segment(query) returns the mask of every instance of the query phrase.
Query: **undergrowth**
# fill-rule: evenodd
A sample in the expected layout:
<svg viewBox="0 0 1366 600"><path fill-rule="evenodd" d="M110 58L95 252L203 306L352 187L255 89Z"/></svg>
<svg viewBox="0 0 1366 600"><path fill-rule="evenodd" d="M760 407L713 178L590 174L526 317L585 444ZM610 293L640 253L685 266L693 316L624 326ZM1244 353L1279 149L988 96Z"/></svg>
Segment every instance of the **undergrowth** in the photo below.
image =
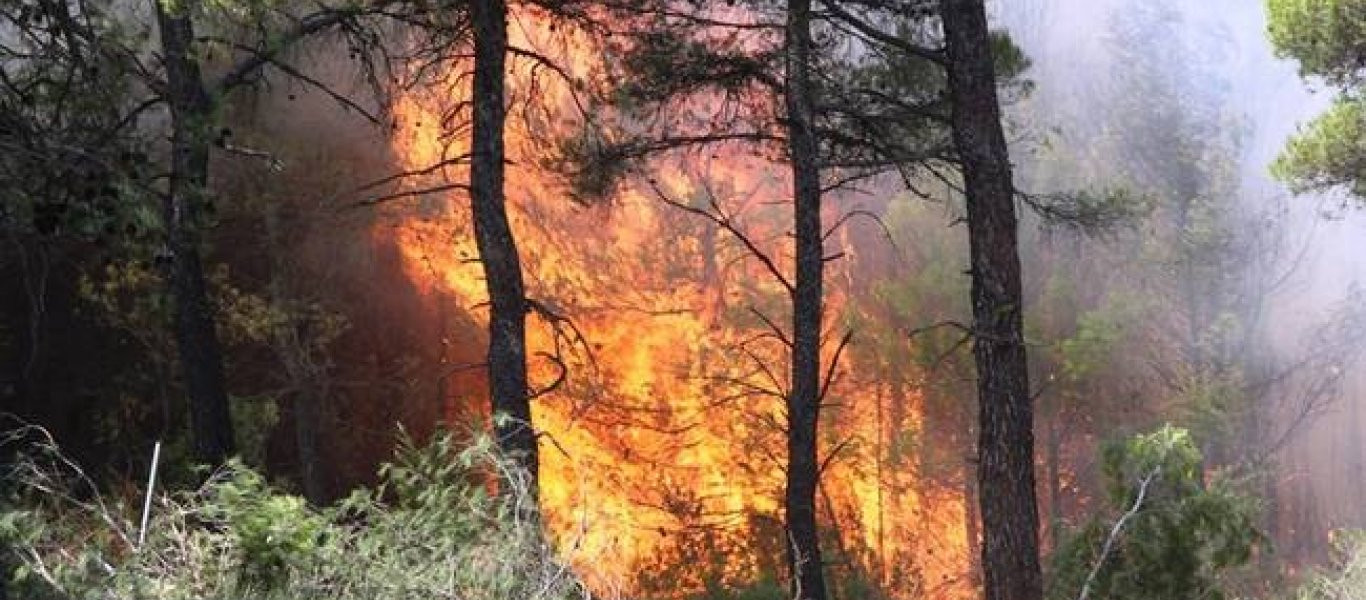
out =
<svg viewBox="0 0 1366 600"><path fill-rule="evenodd" d="M531 500L529 476L501 457L486 436L463 446L443 432L421 447L405 434L393 461L382 467L377 488L359 490L333 505L319 508L269 485L261 474L235 460L213 473L196 489L156 495L144 543L138 544L138 507L104 497L76 465L64 457L41 429L29 428L11 434L8 441L26 440L26 448L5 475L12 484L0 521L0 536L10 553L12 597L39 599L278 600L435 600L564 600L597 598L547 543ZM491 493L489 482L496 480L507 493Z"/></svg>

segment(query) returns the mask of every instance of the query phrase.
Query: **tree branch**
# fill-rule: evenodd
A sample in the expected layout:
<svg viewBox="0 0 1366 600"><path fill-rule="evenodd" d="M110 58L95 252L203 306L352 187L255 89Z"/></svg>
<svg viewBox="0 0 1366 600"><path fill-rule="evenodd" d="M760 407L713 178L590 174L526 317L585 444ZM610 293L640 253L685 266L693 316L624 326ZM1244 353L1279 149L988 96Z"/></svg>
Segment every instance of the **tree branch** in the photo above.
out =
<svg viewBox="0 0 1366 600"><path fill-rule="evenodd" d="M1140 511L1150 485L1160 472L1161 468L1160 462L1141 480L1138 492L1130 509L1119 518L1111 529L1106 539L1099 557L1085 580L1077 600L1087 600L1090 594L1091 588L1119 536L1124 525Z"/></svg>

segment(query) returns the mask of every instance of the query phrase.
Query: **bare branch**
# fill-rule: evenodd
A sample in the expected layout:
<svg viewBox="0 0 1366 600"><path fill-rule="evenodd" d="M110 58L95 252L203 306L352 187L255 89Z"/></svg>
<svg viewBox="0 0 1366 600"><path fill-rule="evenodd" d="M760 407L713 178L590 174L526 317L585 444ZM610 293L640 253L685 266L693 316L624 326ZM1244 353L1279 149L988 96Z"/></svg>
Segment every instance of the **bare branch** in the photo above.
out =
<svg viewBox="0 0 1366 600"><path fill-rule="evenodd" d="M745 246L754 257L759 260L768 271L787 291L790 295L795 294L795 287L782 273L770 257L764 252L744 233L737 228L730 218L723 213L715 213L683 203L668 196L663 190L655 179L651 178L646 180L659 199L669 205L689 213L706 218L727 231Z"/></svg>
<svg viewBox="0 0 1366 600"><path fill-rule="evenodd" d="M446 167L467 163L471 156L468 152L455 157L446 158L431 165L417 169L399 172L365 184L357 188L356 192L363 192L404 178L425 176Z"/></svg>
<svg viewBox="0 0 1366 600"><path fill-rule="evenodd" d="M406 198L417 197L454 190L460 190L469 191L469 185L461 183L447 183L438 185L414 190L410 190L384 195L354 203L352 207L361 207L372 206L394 200Z"/></svg>
<svg viewBox="0 0 1366 600"><path fill-rule="evenodd" d="M841 338L837 346L827 370L820 392L817 398L818 403L824 400L835 378L835 372L842 354L852 341L854 335L852 330L848 330Z"/></svg>
<svg viewBox="0 0 1366 600"><path fill-rule="evenodd" d="M916 45L906 40L879 30L861 18L843 9L836 0L821 0L827 12L865 36L875 41L897 49L909 55L942 65L947 60L942 49L931 49Z"/></svg>
<svg viewBox="0 0 1366 600"><path fill-rule="evenodd" d="M1160 472L1161 468L1160 462L1141 480L1138 492L1132 505L1115 523L1105 541L1100 554L1088 575L1079 593L1078 600L1087 600L1092 586L1126 523L1140 511L1150 485Z"/></svg>

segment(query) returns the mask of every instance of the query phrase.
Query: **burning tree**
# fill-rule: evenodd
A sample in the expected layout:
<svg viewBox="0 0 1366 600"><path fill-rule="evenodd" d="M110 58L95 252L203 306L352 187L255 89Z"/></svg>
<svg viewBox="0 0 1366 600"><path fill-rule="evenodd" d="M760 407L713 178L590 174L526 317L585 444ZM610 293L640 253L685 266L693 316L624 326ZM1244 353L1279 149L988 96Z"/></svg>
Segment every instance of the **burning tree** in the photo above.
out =
<svg viewBox="0 0 1366 600"><path fill-rule="evenodd" d="M780 11L758 4L736 11L707 8L681 13L669 3L630 12L648 23L638 38L624 44L625 92L635 113L644 105L654 109L645 120L662 130L651 135L646 127L628 128L609 141L600 133L573 149L582 166L575 181L590 182L592 190L612 190L610 176L628 171L620 163L680 149L743 145L781 154L793 170L795 272L792 278L712 197L701 207L669 197L651 178L650 186L667 204L705 218L737 238L789 295L793 319L790 333L759 314L790 356L791 387L768 392L785 400L787 451L785 508L790 548L788 566L794 594L824 594L824 580L805 563L821 564L813 498L821 470L815 443L820 410L848 336L836 343L824 382L821 376L821 289L825 239L854 217L871 215L859 210L839 216L831 230L821 231L820 192L836 190L894 171L914 191L918 176L945 177L940 169L958 162L946 138L950 120L943 71L948 56L933 47L936 10L928 3L909 10L893 3L870 3L847 7L827 1L818 20L807 4L795 3ZM1021 65L1001 38L982 40L990 62L1006 56L1004 78L1012 78ZM697 98L722 102L730 121L694 116ZM851 39L867 46L846 45Z"/></svg>
<svg viewBox="0 0 1366 600"><path fill-rule="evenodd" d="M744 485L708 496L708 478L686 497L657 497L648 488L632 490L633 502L689 516L688 496L704 504L708 521L746 512L767 513L768 486L778 483L795 495L785 511L809 522L790 559L812 562L819 533L814 521L823 501L831 522L837 513L818 475L847 469L860 479L858 466L839 467L838 454L858 452L860 431L819 432L820 406L832 391L874 401L869 390L837 385L846 336L825 336L825 266L842 253L829 247L848 223L874 213L857 210L837 215L825 228L817 197L892 170L910 178L914 161L940 157L947 146L947 129L907 126L906 118L928 123L945 120L939 91L918 89L925 80L842 46L833 24L813 9L809 58L810 100L795 98L784 78L797 75L787 45L800 36L784 11L693 12L668 5L607 4L621 19L608 43L596 41L598 29L550 31L530 11L512 19L536 25L515 30L509 83L517 118L509 123L509 217L528 240L528 293L539 317L571 316L577 329L527 328L531 378L553 382L534 398L546 504L560 507L579 482L566 479L565 463L585 460L599 446L617 454L613 468L667 457L661 450L718 452L697 442L752 445L765 453L742 464L766 490L753 496ZM398 111L409 125L397 144L411 172L432 175L439 180L400 193L432 197L463 177L461 136L451 129L427 127L431 122L464 122L443 117L442 103L462 106L468 90L457 82L450 98L412 99ZM800 170L807 189L801 236L789 246L767 198L791 193L771 169L774 164ZM450 263L413 269L468 305L482 305L486 293L470 271ZM605 102L580 92L601 84L584 52L614 55L628 74ZM809 104L814 151L809 166L796 165L789 104ZM699 332L697 358L678 359L658 347L646 330ZM413 221L407 229L415 263L433 264L427 240L445 235L435 219L430 226ZM623 285L590 271L608 260L627 274L635 260L662 263ZM566 115L584 115L559 147L560 156L546 156L544 139ZM556 197L559 186L537 167L549 162L570 173L578 206ZM662 204L704 218L697 238L646 202ZM700 250L703 282L679 276L696 259L671 251L671 244ZM795 274L782 264L781 253L800 246L807 265ZM449 221L462 249L472 241L468 224L457 214ZM733 122L694 118L716 99ZM765 448L775 429L795 444L787 454ZM697 381L681 388L669 380L676 361ZM787 374L779 366L800 350L810 360ZM746 418L732 425L709 414L732 409ZM686 467L708 473L722 464L714 457ZM887 84L907 95L880 100L878 87ZM630 218L614 231L604 231L597 220ZM841 498L854 516L866 509L861 500ZM749 281L724 283L723 272L747 273ZM881 530L882 517L864 513L868 530ZM769 315L793 309L790 327ZM698 170L703 155L727 157ZM826 586L808 581L801 585L811 595ZM696 170L710 171L708 179L690 179ZM656 522L630 508L631 519ZM605 502L604 511L629 510ZM788 567L810 578L820 574ZM777 547L793 545L785 534ZM670 407L657 394L674 398Z"/></svg>
<svg viewBox="0 0 1366 600"><path fill-rule="evenodd" d="M99 70L133 93L91 73L7 70L14 111L0 117L0 139L23 151L0 159L21 200L46 195L81 212L109 197L202 213L182 223L181 258L199 249L205 300L196 315L225 346L218 378L236 394L291 400L281 428L250 422L227 439L271 435L270 444L244 442L273 472L296 451L301 489L313 501L370 475L328 458L378 456L397 420L423 433L438 422L492 422L500 450L534 473L544 534L572 560L603 556L597 590L623 578L633 596L724 595L739 587L786 597L964 597L975 594L978 553L990 597L1037 597L1039 582L1030 449L1031 401L1042 397L1051 542L1098 494L1073 496L1107 411L1142 402L1122 425L1142 424L1174 406L1201 431L1210 470L1248 449L1221 436L1247 427L1269 442L1279 435L1249 413L1262 410L1261 355L1239 325L1258 312L1234 255L1258 244L1213 199L1224 161L1185 162L1186 140L1124 131L1133 153L1115 161L1161 185L1195 182L1147 222L1157 233L1102 250L1078 234L1059 250L1039 221L1071 220L1082 229L1099 222L1084 199L1020 193L1006 153L1000 110L1029 89L1018 77L1027 61L1005 36L987 31L981 3L962 1L549 2L483 0L433 6L383 2L353 6L164 5L131 22L170 33L150 42L116 37ZM65 79L118 110L79 109L92 126L72 126L73 103L25 102L25 87ZM1164 94L1133 94L1125 88L1106 114L1146 122L1179 113ZM317 109L323 99L379 127L288 123ZM36 202L0 217L46 236L60 212ZM356 198L364 230L319 234L340 197ZM120 287L96 276L80 292L103 314L120 312ZM344 258L370 265L342 284L290 270L305 260L344 270ZM161 62L142 74L117 47L158 49L179 85L173 102ZM1337 380L1305 376L1265 384L1327 399ZM348 337L324 309L298 301L336 293L357 335ZM1310 376L1332 365L1344 331L1302 364ZM140 307L112 326L137 333L161 313ZM358 65L305 55L354 42ZM346 153L364 154L390 172L354 173ZM239 203L228 227L212 227L209 207ZM103 273L145 286L157 275L115 268ZM1179 311L1124 300L1155 290ZM1025 371L1023 319L1040 342ZM159 379L176 354L163 351L145 379ZM288 168L290 141L316 154ZM175 336L157 330L141 342L170 348ZM332 241L304 259L302 237ZM321 131L348 136L324 149L313 141ZM37 166L56 157L74 166L43 174ZM242 330L269 346L233 347ZM498 483L471 473L472 495ZM1162 130L1205 130L1179 117ZM213 261L231 261L240 292ZM97 202L80 201L90 171ZM46 30L59 58L68 40ZM1061 160L1047 167L1073 174L1077 162ZM1134 368L1120 351L1154 359ZM1151 114L1119 101L1142 96ZM1138 256L1155 245L1174 255ZM1016 201L1040 213L1016 215Z"/></svg>
<svg viewBox="0 0 1366 600"><path fill-rule="evenodd" d="M503 131L506 114L504 86L507 45L507 5L501 0L478 0L472 4L474 43L473 119L470 149L469 187L476 240L487 283L490 306L488 364L491 407L499 444L508 455L516 458L535 481L538 463L526 375L525 318L528 311L517 248L504 207L504 168Z"/></svg>

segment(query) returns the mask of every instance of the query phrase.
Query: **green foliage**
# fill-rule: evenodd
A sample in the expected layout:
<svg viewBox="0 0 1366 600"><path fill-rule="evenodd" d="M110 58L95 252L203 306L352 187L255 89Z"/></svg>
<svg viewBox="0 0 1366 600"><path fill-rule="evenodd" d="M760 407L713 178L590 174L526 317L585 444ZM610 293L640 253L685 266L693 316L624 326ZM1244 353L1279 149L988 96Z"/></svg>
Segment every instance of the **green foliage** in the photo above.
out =
<svg viewBox="0 0 1366 600"><path fill-rule="evenodd" d="M177 350L171 331L171 305L162 274L148 261L132 259L108 262L98 273L81 275L77 290L86 310L102 324L117 330L134 343L148 369L121 374L118 401L102 408L106 409L103 428L112 444L141 443L145 434L137 429L148 415L142 414L161 401L174 380ZM266 346L280 354L286 351L321 352L349 326L346 319L317 302L284 298L273 300L263 293L250 291L234 283L227 265L218 265L207 274L215 302L219 336L230 349L258 350ZM279 419L275 395L269 392L233 399L230 406L238 445L248 465L263 466L266 442Z"/></svg>
<svg viewBox="0 0 1366 600"><path fill-rule="evenodd" d="M318 507L269 486L261 475L236 460L218 471L199 489L157 497L146 543L138 549L133 510L98 498L84 500L59 483L70 478L51 474L60 461L31 462L17 481L28 490L27 500L0 514L0 536L16 551L12 557L20 566L16 585L27 592L71 598L157 598L161 600L306 600L467 598L473 600L588 597L586 588L556 559L526 507L525 489L514 484L507 494L489 495L484 484L496 474L503 481L520 481L515 465L500 458L487 438L462 448L443 432L422 447L405 436L394 462L384 466L379 489L358 491L332 507Z"/></svg>
<svg viewBox="0 0 1366 600"><path fill-rule="evenodd" d="M741 584L727 584L715 578L706 581L706 589L702 593L691 596L691 600L786 600L792 597L785 583L770 570L763 570L754 580ZM858 569L851 569L830 568L827 574L827 582L831 597L852 598L863 600L886 600L895 594L899 597L912 590L905 589L897 590L886 590L866 573ZM667 594L669 590L662 590Z"/></svg>
<svg viewBox="0 0 1366 600"><path fill-rule="evenodd" d="M662 26L647 29L634 40L629 52L623 54L621 67L630 75L614 93L623 108L641 104L656 104L675 100L682 94L694 93L700 90L717 90L736 94L753 85L756 79L770 77L770 65L782 56L776 48L767 48L757 52L749 52L737 39L704 39L701 33L687 28Z"/></svg>
<svg viewBox="0 0 1366 600"><path fill-rule="evenodd" d="M1366 108L1360 98L1339 98L1327 112L1317 118L1290 140L1272 165L1272 175L1289 183L1296 192L1320 191L1338 187L1345 187L1358 198L1366 198L1366 181L1361 180L1361 174L1366 171L1366 113Z"/></svg>
<svg viewBox="0 0 1366 600"><path fill-rule="evenodd" d="M1106 444L1102 451L1102 468L1110 503L1118 508L1131 506L1138 493L1136 484L1155 472L1164 480L1167 488L1176 496L1187 496L1198 491L1201 484L1200 466L1202 457L1187 431L1166 425L1152 433L1136 435L1131 438ZM1157 496L1156 492L1150 489L1149 493Z"/></svg>
<svg viewBox="0 0 1366 600"><path fill-rule="evenodd" d="M1237 442L1238 425L1245 422L1245 415L1254 408L1249 400L1246 382L1240 371L1234 367L1220 370L1204 370L1187 372L1178 379L1174 403L1182 413L1182 421L1210 448L1227 449Z"/></svg>
<svg viewBox="0 0 1366 600"><path fill-rule="evenodd" d="M1135 194L1127 189L1121 187L1104 190L1079 190L1026 197L1026 204L1049 224L1071 229L1094 236L1102 236L1120 229L1135 227L1154 211L1155 204L1152 198Z"/></svg>
<svg viewBox="0 0 1366 600"><path fill-rule="evenodd" d="M205 515L224 528L235 551L245 580L268 587L282 585L291 568L300 566L317 546L319 536L325 532L328 524L323 515L311 509L301 497L273 492L262 476L235 459L223 468L227 475L211 487Z"/></svg>
<svg viewBox="0 0 1366 600"><path fill-rule="evenodd" d="M1029 93L1033 88L1033 82L1024 77L1025 72L1029 69L1032 63L1021 47L1017 45L1006 31L993 31L990 35L990 41L993 58L995 73L1003 86L1012 96L1017 98Z"/></svg>
<svg viewBox="0 0 1366 600"><path fill-rule="evenodd" d="M1107 299L1107 304L1084 313L1079 317L1075 334L1058 342L1058 350L1062 375L1070 383L1076 384L1086 381L1109 362L1112 353L1141 313L1141 304L1123 295Z"/></svg>
<svg viewBox="0 0 1366 600"><path fill-rule="evenodd" d="M1366 596L1366 532L1356 530L1335 532L1334 543L1336 554L1335 566L1331 570L1312 574L1291 597L1295 600L1356 600Z"/></svg>
<svg viewBox="0 0 1366 600"><path fill-rule="evenodd" d="M1111 515L1098 515L1072 532L1055 553L1048 597L1056 599L1076 598L1096 564L1100 565L1090 589L1092 598L1112 600L1160 598L1170 600L1224 598L1219 575L1228 569L1245 564L1263 537L1256 527L1257 503L1236 491L1231 483L1217 476L1207 483L1203 478L1202 455L1186 431L1166 425L1155 432L1108 444L1102 452L1102 467ZM1108 554L1101 556L1106 540L1115 536Z"/></svg>
<svg viewBox="0 0 1366 600"><path fill-rule="evenodd" d="M1273 166L1273 174L1290 183L1298 191L1314 191L1343 186L1359 199L1366 199L1366 184L1360 180L1366 160L1366 123L1362 105L1363 54L1366 50L1366 0L1267 0L1268 34L1279 56L1299 61L1301 74L1306 77L1317 76L1342 89L1343 95L1336 100L1332 108L1298 133L1289 143Z"/></svg>
<svg viewBox="0 0 1366 600"><path fill-rule="evenodd" d="M141 349L151 354L154 360L170 362L173 345L166 324L170 322L171 308L168 298L162 291L164 287L160 276L147 262L131 260L112 262L104 266L103 271L97 275L83 274L78 282L79 295L93 311L95 316L108 325L124 332L139 342Z"/></svg>
<svg viewBox="0 0 1366 600"><path fill-rule="evenodd" d="M144 92L128 74L136 54L120 48L136 43L138 32L128 31L111 15L118 11L105 2L69 6L30 0L0 0L0 16L7 28L4 86L0 86L0 145L7 149L0 158L0 231L54 239L76 240L110 246L147 245L154 242L159 225L153 194L147 193L155 171L148 153L149 144L125 118Z"/></svg>
<svg viewBox="0 0 1366 600"><path fill-rule="evenodd" d="M579 203L588 205L610 198L632 166L630 157L637 150L629 143L614 143L607 140L603 131L591 123L584 123L577 135L565 137L554 142L557 148L553 156L543 161L543 167L553 172L558 172L567 179L572 197Z"/></svg>
<svg viewBox="0 0 1366 600"><path fill-rule="evenodd" d="M280 420L279 409L275 399L269 396L257 397L232 397L229 405L234 434L237 441L241 460L246 464L256 468L264 468L267 443L272 432Z"/></svg>
<svg viewBox="0 0 1366 600"><path fill-rule="evenodd" d="M167 325L172 314L162 275L148 262L137 260L110 262L98 276L83 276L79 282L80 295L103 321L134 336L147 350L163 353L174 353ZM273 302L260 293L253 293L234 284L227 266L220 264L207 273L217 307L220 336L229 344L269 344L282 328L295 327L306 328L311 334L307 340L314 350L335 339L346 327L345 319L315 302L287 301Z"/></svg>
<svg viewBox="0 0 1366 600"><path fill-rule="evenodd" d="M1338 85L1352 85L1359 82L1362 66L1362 49L1366 47L1366 3L1361 0L1267 0L1268 36L1280 57L1299 60L1301 74L1308 76L1321 76Z"/></svg>

